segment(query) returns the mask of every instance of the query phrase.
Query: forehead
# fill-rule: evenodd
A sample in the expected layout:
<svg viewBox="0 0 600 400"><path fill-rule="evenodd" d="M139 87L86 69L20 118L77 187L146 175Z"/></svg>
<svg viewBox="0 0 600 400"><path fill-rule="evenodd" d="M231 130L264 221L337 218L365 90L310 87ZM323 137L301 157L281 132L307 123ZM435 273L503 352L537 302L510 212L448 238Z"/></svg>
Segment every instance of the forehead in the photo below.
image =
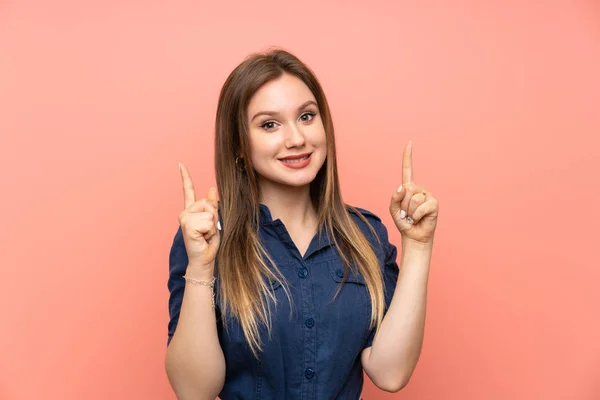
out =
<svg viewBox="0 0 600 400"><path fill-rule="evenodd" d="M306 84L296 77L288 74L285 74L280 77L264 84L253 96L250 101L248 108L248 114L253 115L254 113L267 110L284 112L290 110L296 111L299 106L309 100L316 101L314 96Z"/></svg>

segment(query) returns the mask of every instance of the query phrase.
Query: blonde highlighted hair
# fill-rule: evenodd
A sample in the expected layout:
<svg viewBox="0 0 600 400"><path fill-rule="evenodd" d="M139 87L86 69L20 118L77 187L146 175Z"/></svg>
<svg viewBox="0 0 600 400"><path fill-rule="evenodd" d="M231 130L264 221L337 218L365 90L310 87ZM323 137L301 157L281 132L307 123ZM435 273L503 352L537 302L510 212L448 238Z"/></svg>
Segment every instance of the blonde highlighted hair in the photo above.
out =
<svg viewBox="0 0 600 400"><path fill-rule="evenodd" d="M218 257L219 298L223 320L233 317L241 324L247 343L256 357L262 349L259 330L262 323L271 333L271 313L268 298L277 303L269 282L277 282L281 284L291 305L291 297L283 276L260 242L258 232L260 218L258 177L252 166L250 157L244 157L244 168L240 168L237 158L249 153L247 109L251 98L261 86L286 74L292 75L304 82L315 96L326 133L327 153L325 162L310 186L311 201L318 214L319 231L330 235L345 265L345 277L335 293L334 300L339 293L351 268L363 276L371 299L371 314L370 327L379 327L383 316L385 303L382 273L378 260L369 242L351 217L349 210L353 210L371 229L376 238L376 233L363 215L343 202L338 177L333 124L324 91L313 72L295 56L283 50L278 49L251 55L235 68L226 80L220 94L216 118L215 155L216 180L219 192L223 231Z"/></svg>

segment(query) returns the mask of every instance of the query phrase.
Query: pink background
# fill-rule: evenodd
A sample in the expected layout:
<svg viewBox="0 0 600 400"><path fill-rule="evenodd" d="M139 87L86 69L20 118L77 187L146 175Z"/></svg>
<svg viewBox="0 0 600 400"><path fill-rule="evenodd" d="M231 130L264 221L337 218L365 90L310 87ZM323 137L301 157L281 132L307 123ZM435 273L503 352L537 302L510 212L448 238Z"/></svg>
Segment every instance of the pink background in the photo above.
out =
<svg viewBox="0 0 600 400"><path fill-rule="evenodd" d="M183 202L177 162L187 164L200 191L213 184L213 127L218 93L227 75L247 54L277 44L295 53L314 69L328 94L336 127L342 185L346 202L377 212L390 229L392 243L400 243L387 209L389 198L401 181L401 151L408 139L414 142L415 180L440 198L440 216L430 282L426 335L421 359L408 387L397 394L382 393L367 381L363 395L367 399L455 400L536 399L600 399L600 306L598 240L600 188L598 182L600 146L600 4L596 1L440 1L420 2L399 1L211 2L187 1L59 1L0 1L0 149L2 278L0 288L3 322L0 332L0 398L65 400L174 399L163 366L167 334L168 254Z"/></svg>

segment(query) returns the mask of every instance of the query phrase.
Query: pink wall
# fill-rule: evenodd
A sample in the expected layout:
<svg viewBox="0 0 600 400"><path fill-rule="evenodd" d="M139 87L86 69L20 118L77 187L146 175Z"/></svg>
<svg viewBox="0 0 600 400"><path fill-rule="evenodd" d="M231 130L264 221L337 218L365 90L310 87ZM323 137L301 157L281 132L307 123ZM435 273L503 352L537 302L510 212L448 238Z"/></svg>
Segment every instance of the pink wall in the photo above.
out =
<svg viewBox="0 0 600 400"><path fill-rule="evenodd" d="M343 1L265 2L131 1L58 1L7 1L0 3L0 145L2 278L0 284L3 324L0 330L0 399L174 399L163 368L166 338L168 253L183 202L177 165L180 160L190 168L199 189L213 185L212 131L218 91L229 71L249 53L276 44L295 52L315 70L328 93L337 130L342 184L347 202L376 211L393 230L387 208L389 197L401 181L401 148L411 138L414 142L415 181L437 194L441 212L430 283L427 328L422 358L408 387L398 394L382 394L369 381L363 394L366 399L524 399L600 399L600 351L598 226L600 133L600 6L595 1L531 1L445 2L371 1L350 5ZM400 235L392 231L391 240L398 244Z"/></svg>

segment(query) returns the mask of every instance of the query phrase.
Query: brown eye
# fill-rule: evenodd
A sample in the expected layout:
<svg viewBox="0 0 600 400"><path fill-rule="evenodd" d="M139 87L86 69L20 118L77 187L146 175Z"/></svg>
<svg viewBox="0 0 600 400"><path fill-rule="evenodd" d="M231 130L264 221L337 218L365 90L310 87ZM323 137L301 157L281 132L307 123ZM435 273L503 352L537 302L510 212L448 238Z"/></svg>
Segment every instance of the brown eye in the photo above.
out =
<svg viewBox="0 0 600 400"><path fill-rule="evenodd" d="M275 128L275 122L273 121L265 121L261 126L263 129L267 130L271 130Z"/></svg>
<svg viewBox="0 0 600 400"><path fill-rule="evenodd" d="M307 112L303 114L302 114L300 118L302 121L307 122L312 120L316 114L317 113L311 112Z"/></svg>

